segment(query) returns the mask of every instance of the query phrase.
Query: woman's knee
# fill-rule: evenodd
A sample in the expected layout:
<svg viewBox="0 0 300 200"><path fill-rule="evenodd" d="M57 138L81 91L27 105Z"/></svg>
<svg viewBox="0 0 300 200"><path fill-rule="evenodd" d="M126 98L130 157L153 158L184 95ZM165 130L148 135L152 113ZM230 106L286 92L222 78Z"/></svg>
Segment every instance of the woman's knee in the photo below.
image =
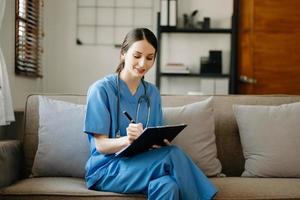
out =
<svg viewBox="0 0 300 200"><path fill-rule="evenodd" d="M170 152L173 153L177 154L178 153L182 154L183 152L181 148L175 145L172 145L168 146Z"/></svg>

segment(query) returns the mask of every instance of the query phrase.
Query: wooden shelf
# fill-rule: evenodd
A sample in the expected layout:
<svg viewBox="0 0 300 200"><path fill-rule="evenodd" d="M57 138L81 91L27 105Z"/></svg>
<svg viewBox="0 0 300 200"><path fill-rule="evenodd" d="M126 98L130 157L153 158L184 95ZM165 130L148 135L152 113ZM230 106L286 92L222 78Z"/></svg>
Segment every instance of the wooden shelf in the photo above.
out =
<svg viewBox="0 0 300 200"><path fill-rule="evenodd" d="M162 33L166 32L164 33L212 33L225 34L229 34L233 31L230 29L218 28L204 29L186 28L181 28L165 26L160 26L159 29L160 32Z"/></svg>
<svg viewBox="0 0 300 200"><path fill-rule="evenodd" d="M160 73L160 76L170 76L168 77L174 76L191 77L195 77L210 78L229 78L229 74L219 74L213 73L209 74L211 73L203 74L193 74L177 73Z"/></svg>

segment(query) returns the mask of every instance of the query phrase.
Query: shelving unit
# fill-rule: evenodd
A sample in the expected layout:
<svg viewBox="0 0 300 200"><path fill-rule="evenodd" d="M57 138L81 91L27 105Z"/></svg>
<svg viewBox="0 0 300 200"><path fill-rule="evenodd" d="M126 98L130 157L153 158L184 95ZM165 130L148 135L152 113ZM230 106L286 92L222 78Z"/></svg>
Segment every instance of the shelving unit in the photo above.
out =
<svg viewBox="0 0 300 200"><path fill-rule="evenodd" d="M157 57L156 84L159 89L161 89L161 77L181 77L188 78L190 77L204 79L204 78L217 79L226 79L227 77L229 83L228 88L228 93L234 93L234 79L236 68L236 40L235 15L233 12L232 21L232 28L229 29L225 28L198 29L190 28L180 28L176 27L160 26L160 13L158 13L158 20L157 24L158 24L157 30L158 44L159 48L161 48L162 42L162 34L178 34L176 33L183 34L230 34L230 59L229 74L209 74L193 73L189 74L183 73L165 73L161 71L161 54L162 53L158 52Z"/></svg>
<svg viewBox="0 0 300 200"><path fill-rule="evenodd" d="M224 33L230 33L233 31L230 29L216 28L206 29L202 29L184 28L171 27L165 26L160 26L159 25L160 33Z"/></svg>
<svg viewBox="0 0 300 200"><path fill-rule="evenodd" d="M214 78L229 78L229 74L197 74L189 73L191 74L175 73L162 73L161 71L160 76L176 76L191 77L199 77Z"/></svg>

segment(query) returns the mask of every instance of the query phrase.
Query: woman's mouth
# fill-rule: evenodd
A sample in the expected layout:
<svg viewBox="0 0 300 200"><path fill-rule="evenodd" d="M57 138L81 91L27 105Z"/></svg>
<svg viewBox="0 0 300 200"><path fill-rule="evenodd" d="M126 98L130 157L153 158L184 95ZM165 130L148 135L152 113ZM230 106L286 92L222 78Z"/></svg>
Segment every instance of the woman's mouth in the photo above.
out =
<svg viewBox="0 0 300 200"><path fill-rule="evenodd" d="M141 68L135 68L135 69L138 73L139 74L144 74L146 70L147 69Z"/></svg>

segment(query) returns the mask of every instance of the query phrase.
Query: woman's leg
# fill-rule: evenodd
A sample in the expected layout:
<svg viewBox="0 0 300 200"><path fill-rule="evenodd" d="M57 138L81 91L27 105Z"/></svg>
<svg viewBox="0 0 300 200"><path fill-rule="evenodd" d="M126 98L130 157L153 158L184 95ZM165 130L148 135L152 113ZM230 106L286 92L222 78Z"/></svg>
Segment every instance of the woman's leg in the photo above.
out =
<svg viewBox="0 0 300 200"><path fill-rule="evenodd" d="M186 200L193 199L197 200L208 199L212 199L218 190L215 187L203 173L194 163L179 147L173 146L167 158L170 161L166 161L171 164L172 169L171 170L171 176L175 179L180 190L180 195L181 199Z"/></svg>
<svg viewBox="0 0 300 200"><path fill-rule="evenodd" d="M167 175L150 181L148 188L148 199L151 200L179 200L179 190L178 186L176 182L171 176Z"/></svg>
<svg viewBox="0 0 300 200"><path fill-rule="evenodd" d="M215 187L210 182L208 179L183 151L177 147L173 146L169 146L139 154L133 157L126 158L122 158L113 162L108 166L106 175L100 179L98 183L94 188L98 190L109 191L121 193L141 193L148 194L150 199L152 190L157 195L156 189L151 188L160 186L156 184L155 180L167 176L171 178L161 179L165 181L173 179L175 181L179 189L180 199L211 199L217 191ZM166 195L175 193L174 185L168 188L173 191L166 192ZM165 199L173 199L169 197Z"/></svg>

